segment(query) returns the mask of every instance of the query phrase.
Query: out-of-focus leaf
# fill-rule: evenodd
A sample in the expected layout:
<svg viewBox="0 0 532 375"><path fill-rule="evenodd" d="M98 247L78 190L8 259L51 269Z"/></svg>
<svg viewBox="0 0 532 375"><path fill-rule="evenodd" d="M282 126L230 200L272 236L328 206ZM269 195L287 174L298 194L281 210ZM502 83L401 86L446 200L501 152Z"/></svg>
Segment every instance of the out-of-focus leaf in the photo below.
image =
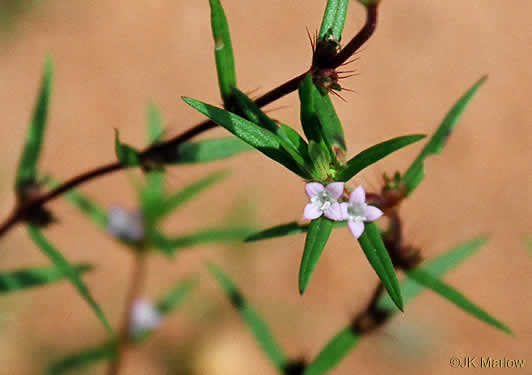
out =
<svg viewBox="0 0 532 375"><path fill-rule="evenodd" d="M287 361L286 355L273 337L266 323L249 304L235 284L220 268L209 262L208 269L221 285L230 301L254 335L257 342L269 359L281 373Z"/></svg>
<svg viewBox="0 0 532 375"><path fill-rule="evenodd" d="M375 223L365 223L365 230L358 240L369 262L373 268L395 304L403 312L403 302L398 280L391 260L387 250L383 244L380 232Z"/></svg>
<svg viewBox="0 0 532 375"><path fill-rule="evenodd" d="M197 284L196 280L188 279L180 282L156 303L156 308L163 316L168 314L180 306L185 299Z"/></svg>
<svg viewBox="0 0 532 375"><path fill-rule="evenodd" d="M140 192L140 200L141 204L143 221L148 232L156 223L166 209L166 200L164 188L164 170L153 170L146 174L146 182Z"/></svg>
<svg viewBox="0 0 532 375"><path fill-rule="evenodd" d="M441 153L449 137L456 126L467 106L487 78L485 75L471 87L455 104L448 113L432 137L412 164L405 173L403 177L403 181L406 187L406 194L411 194L423 179L424 175L424 161L428 156Z"/></svg>
<svg viewBox="0 0 532 375"><path fill-rule="evenodd" d="M421 285L432 290L448 300L464 311L470 314L480 320L511 335L514 335L510 328L493 317L468 299L456 289L421 269L415 269L407 273L408 277L414 280Z"/></svg>
<svg viewBox="0 0 532 375"><path fill-rule="evenodd" d="M155 144L160 141L163 134L163 123L161 118L161 114L159 109L154 103L150 103L148 107L147 114L147 134L148 144Z"/></svg>
<svg viewBox="0 0 532 375"><path fill-rule="evenodd" d="M308 178L307 174L303 171L282 146L280 138L276 135L245 119L232 113L193 99L184 97L183 100L192 107L252 146L270 158L276 161L301 177Z"/></svg>
<svg viewBox="0 0 532 375"><path fill-rule="evenodd" d="M66 279L64 274L58 267L48 267L44 268L33 268L10 271L0 273L0 294L4 294L11 293L37 287L45 286ZM88 264L80 264L72 266L76 273L81 274L92 270L92 266Z"/></svg>
<svg viewBox="0 0 532 375"><path fill-rule="evenodd" d="M140 163L140 159L139 152L132 147L128 145L121 143L119 136L119 131L115 128L115 153L119 161L123 166L128 167L138 166Z"/></svg>
<svg viewBox="0 0 532 375"><path fill-rule="evenodd" d="M107 330L112 334L112 329L100 306L98 305L92 296L88 287L84 283L80 277L78 272L75 267L68 262L59 251L54 248L46 239L42 234L38 228L32 225L28 225L29 235L36 244L42 251L54 264L59 270L63 273L64 277L68 278L84 300L86 301L102 323Z"/></svg>
<svg viewBox="0 0 532 375"><path fill-rule="evenodd" d="M215 161L226 159L243 152L254 150L251 146L237 137L232 136L221 138L181 144L178 148L170 163L174 164L195 163L199 163Z"/></svg>
<svg viewBox="0 0 532 375"><path fill-rule="evenodd" d="M333 222L323 216L312 221L309 226L304 248L304 251L299 272L299 290L300 294L303 294L310 280L312 274L316 266L326 244L328 240L333 227Z"/></svg>
<svg viewBox="0 0 532 375"><path fill-rule="evenodd" d="M320 122L323 134L326 139L328 144L333 147L337 146L344 151L346 151L346 147L343 129L332 102L328 94L322 95L317 88L311 92L314 96L314 102L316 107L316 111Z"/></svg>
<svg viewBox="0 0 532 375"><path fill-rule="evenodd" d="M353 177L365 168L392 153L406 146L416 142L424 138L424 135L408 135L394 138L375 145L361 152L348 161L343 169L337 173L336 179L339 181L347 182Z"/></svg>
<svg viewBox="0 0 532 375"><path fill-rule="evenodd" d="M253 229L249 227L228 227L226 228L215 228L205 229L192 234L185 235L174 237L168 237L161 235L153 238L153 245L162 250L168 255L172 255L179 249L207 244L208 243L216 243L241 241L253 231Z"/></svg>
<svg viewBox="0 0 532 375"><path fill-rule="evenodd" d="M318 38L322 39L331 33L335 39L339 41L341 37L343 30L347 13L349 2L349 0L328 0L319 33Z"/></svg>
<svg viewBox="0 0 532 375"><path fill-rule="evenodd" d="M283 224L258 232L246 237L245 242L251 242L264 240L296 234L302 233L306 233L308 230L309 224L300 224L296 222L290 222L292 223ZM344 227L347 225L347 221L342 221L340 222L333 222L333 229L336 228Z"/></svg>
<svg viewBox="0 0 532 375"><path fill-rule="evenodd" d="M52 364L47 370L46 375L61 375L76 370L80 370L104 360L111 359L115 354L115 350L116 346L114 342L108 342L108 343L90 348L83 351L72 354L59 361Z"/></svg>
<svg viewBox="0 0 532 375"><path fill-rule="evenodd" d="M347 326L331 339L314 360L309 364L304 373L304 375L322 375L327 373L336 367L347 354L358 344L360 337L352 328L351 326Z"/></svg>
<svg viewBox="0 0 532 375"><path fill-rule="evenodd" d="M41 85L37 102L34 108L30 127L26 136L24 147L17 171L15 187L17 192L21 192L27 187L36 183L37 166L42 147L44 134L48 115L48 111L52 84L53 68L51 58L47 58L45 64L41 81Z"/></svg>
<svg viewBox="0 0 532 375"><path fill-rule="evenodd" d="M479 237L461 244L437 257L437 258L419 266L418 268L433 275L434 277L441 278L448 272L460 265L469 257L478 251L487 241L487 237L483 236ZM406 278L400 282L401 292L405 305L419 295L425 289L413 280ZM395 305L388 295L384 294L378 301L378 309L385 311L393 312L397 311Z"/></svg>
<svg viewBox="0 0 532 375"><path fill-rule="evenodd" d="M108 221L108 217L107 212L91 200L76 190L71 190L64 194L68 200L85 214L95 223L99 226L103 228L107 228Z"/></svg>
<svg viewBox="0 0 532 375"><path fill-rule="evenodd" d="M223 101L227 105L231 99L232 92L236 85L236 76L233 52L229 28L226 16L223 8L219 0L209 0L211 11L211 22L212 32L215 44L215 57L220 90Z"/></svg>
<svg viewBox="0 0 532 375"><path fill-rule="evenodd" d="M177 209L190 200L208 188L229 176L229 171L217 171L206 176L184 187L183 189L167 198L157 219L161 219Z"/></svg>

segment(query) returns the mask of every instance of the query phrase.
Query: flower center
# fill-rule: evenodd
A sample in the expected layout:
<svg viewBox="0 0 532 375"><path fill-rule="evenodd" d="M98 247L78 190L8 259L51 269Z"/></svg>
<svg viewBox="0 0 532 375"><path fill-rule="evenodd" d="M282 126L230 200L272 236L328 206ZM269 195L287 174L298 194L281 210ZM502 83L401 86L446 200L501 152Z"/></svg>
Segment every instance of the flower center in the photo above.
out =
<svg viewBox="0 0 532 375"><path fill-rule="evenodd" d="M330 192L326 190L324 190L319 193L311 198L311 202L316 205L318 206L321 211L325 211L329 209L330 207L335 201L332 196Z"/></svg>
<svg viewBox="0 0 532 375"><path fill-rule="evenodd" d="M349 205L347 209L348 219L352 221L358 222L362 222L367 220L366 216L365 215L365 210L368 204L364 203L353 203Z"/></svg>

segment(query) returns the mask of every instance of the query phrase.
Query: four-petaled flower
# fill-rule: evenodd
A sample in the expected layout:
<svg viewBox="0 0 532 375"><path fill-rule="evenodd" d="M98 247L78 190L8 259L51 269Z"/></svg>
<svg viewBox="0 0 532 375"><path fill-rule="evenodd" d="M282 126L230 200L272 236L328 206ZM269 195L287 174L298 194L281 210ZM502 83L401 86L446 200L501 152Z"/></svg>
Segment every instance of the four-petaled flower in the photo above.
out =
<svg viewBox="0 0 532 375"><path fill-rule="evenodd" d="M342 215L348 222L349 229L355 238L359 238L362 234L364 230L364 221L370 222L376 220L384 214L379 208L366 204L365 190L362 186L358 186L351 194L348 202L341 203Z"/></svg>
<svg viewBox="0 0 532 375"><path fill-rule="evenodd" d="M324 214L328 218L337 221L346 220L343 219L341 207L338 199L343 195L344 189L344 182L336 182L329 184L325 187L321 184L316 182L311 182L306 184L305 189L310 201L305 207L304 212L304 218L312 220L319 218Z"/></svg>
<svg viewBox="0 0 532 375"><path fill-rule="evenodd" d="M156 328L161 324L162 320L161 314L148 299L140 298L135 301L133 305L131 313L130 332L132 335L136 337L148 331L150 331Z"/></svg>

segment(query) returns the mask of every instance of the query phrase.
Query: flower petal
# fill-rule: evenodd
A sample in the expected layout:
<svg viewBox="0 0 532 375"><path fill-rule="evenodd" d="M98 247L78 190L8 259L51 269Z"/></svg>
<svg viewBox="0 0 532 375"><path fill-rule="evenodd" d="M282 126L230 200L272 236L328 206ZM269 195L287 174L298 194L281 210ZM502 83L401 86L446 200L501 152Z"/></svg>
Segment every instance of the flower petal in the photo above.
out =
<svg viewBox="0 0 532 375"><path fill-rule="evenodd" d="M330 208L325 211L325 216L330 219L336 221L342 221L347 219L347 216L344 216L342 208L340 204L338 203L333 203Z"/></svg>
<svg viewBox="0 0 532 375"><path fill-rule="evenodd" d="M365 203L366 198L365 195L365 191L362 185L360 185L351 193L349 201L351 202L349 203L358 203L360 204Z"/></svg>
<svg viewBox="0 0 532 375"><path fill-rule="evenodd" d="M341 203L340 204L341 208L343 217L346 218L343 220L347 220L349 216L348 213L348 208L350 205L349 203L345 202Z"/></svg>
<svg viewBox="0 0 532 375"><path fill-rule="evenodd" d="M348 225L350 231L353 235L354 237L358 239L362 234L364 230L364 223L362 222L357 222L349 220Z"/></svg>
<svg viewBox="0 0 532 375"><path fill-rule="evenodd" d="M309 198L311 198L314 196L315 196L325 189L323 185L319 183L315 182L310 182L305 185L305 191Z"/></svg>
<svg viewBox="0 0 532 375"><path fill-rule="evenodd" d="M304 215L303 215L305 219L313 220L316 219L322 215L324 213L320 210L319 206L312 203L309 203L305 206L304 211Z"/></svg>
<svg viewBox="0 0 532 375"><path fill-rule="evenodd" d="M342 182L335 182L330 184L329 184L324 188L328 191L329 191L334 199L337 200L341 197L344 191L344 183Z"/></svg>
<svg viewBox="0 0 532 375"><path fill-rule="evenodd" d="M378 208L377 207L368 205L365 209L365 214L367 222L368 221L374 221L381 217L383 214L383 212Z"/></svg>

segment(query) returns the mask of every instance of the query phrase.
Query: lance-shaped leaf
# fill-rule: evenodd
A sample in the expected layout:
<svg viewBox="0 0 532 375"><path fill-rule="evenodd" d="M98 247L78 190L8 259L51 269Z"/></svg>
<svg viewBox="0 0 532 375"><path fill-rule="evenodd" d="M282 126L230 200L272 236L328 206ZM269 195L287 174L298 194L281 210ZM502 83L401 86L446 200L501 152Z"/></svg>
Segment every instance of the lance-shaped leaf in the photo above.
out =
<svg viewBox="0 0 532 375"><path fill-rule="evenodd" d="M74 266L69 263L58 250L51 245L42 234L38 228L32 225L28 225L29 234L32 239L41 250L63 274L67 278L68 278L84 300L86 301L102 323L109 332L112 333L112 329L100 306L96 303L89 290L80 277Z"/></svg>
<svg viewBox="0 0 532 375"><path fill-rule="evenodd" d="M146 230L148 231L156 224L162 213L166 210L165 201L166 200L164 188L164 170L153 170L146 174L146 182L140 191L140 198L143 222Z"/></svg>
<svg viewBox="0 0 532 375"><path fill-rule="evenodd" d="M344 168L337 173L336 178L339 181L346 182L368 166L380 160L390 154L406 146L416 142L424 138L424 135L408 135L394 138L375 145L362 151L347 162Z"/></svg>
<svg viewBox="0 0 532 375"><path fill-rule="evenodd" d="M123 166L128 167L138 166L140 163L140 157L139 152L132 147L128 145L122 143L119 138L119 131L115 128L115 152L116 156L119 161Z"/></svg>
<svg viewBox="0 0 532 375"><path fill-rule="evenodd" d="M174 164L199 163L216 161L226 159L241 153L253 150L251 146L237 137L232 136L222 138L212 139L182 144L178 146L175 152L167 162Z"/></svg>
<svg viewBox="0 0 532 375"><path fill-rule="evenodd" d="M186 186L178 192L166 198L165 202L158 214L157 220L161 219L180 207L187 202L205 190L229 176L229 171L219 171L210 174Z"/></svg>
<svg viewBox="0 0 532 375"><path fill-rule="evenodd" d="M334 369L351 350L358 344L360 337L351 326L347 326L331 339L314 360L309 364L304 373L304 375L323 375Z"/></svg>
<svg viewBox="0 0 532 375"><path fill-rule="evenodd" d="M509 327L496 319L472 302L457 290L443 281L420 269L415 269L407 273L407 276L423 286L432 290L448 300L464 311L470 314L480 320L513 336L513 333Z"/></svg>
<svg viewBox="0 0 532 375"><path fill-rule="evenodd" d="M380 232L376 224L368 221L365 225L365 230L358 240L370 264L373 268L395 304L403 312L403 302L399 285L393 264L382 240Z"/></svg>
<svg viewBox="0 0 532 375"><path fill-rule="evenodd" d="M281 146L281 140L278 136L243 118L232 113L193 99L184 97L183 100L192 107L252 146L270 158L276 161L301 177L306 178L309 177L292 158L288 152Z"/></svg>
<svg viewBox="0 0 532 375"><path fill-rule="evenodd" d="M327 4L320 29L318 37L320 40L332 34L335 39L339 41L341 37L344 26L348 8L349 0L328 0Z"/></svg>
<svg viewBox="0 0 532 375"><path fill-rule="evenodd" d="M446 252L434 259L419 266L418 268L438 278L442 277L447 273L461 264L468 258L479 250L487 241L487 237L483 236L478 237L461 244ZM423 291L424 287L409 278L405 278L400 283L401 293L405 304L409 303ZM384 311L393 312L397 312L395 305L388 295L383 294L378 302L378 308Z"/></svg>
<svg viewBox="0 0 532 375"><path fill-rule="evenodd" d="M150 103L148 107L147 114L147 134L148 144L154 144L158 143L161 139L163 134L163 124L159 108L153 103Z"/></svg>
<svg viewBox="0 0 532 375"><path fill-rule="evenodd" d="M248 235L253 232L253 228L247 227L228 227L224 228L211 228L201 230L195 233L174 237L169 237L157 232L152 236L150 238L152 245L162 250L166 255L173 256L177 250L184 248L198 246L212 243L214 244L219 243L241 241Z"/></svg>
<svg viewBox="0 0 532 375"><path fill-rule="evenodd" d="M226 105L230 102L233 89L236 87L236 76L233 52L231 39L227 19L224 10L219 0L209 0L211 11L211 22L212 32L215 44L215 57L220 91L223 100Z"/></svg>
<svg viewBox="0 0 532 375"><path fill-rule="evenodd" d="M299 290L300 294L303 294L309 282L315 268L332 231L334 222L322 216L319 218L312 221L309 226L304 248L304 251L300 266L299 275Z"/></svg>
<svg viewBox="0 0 532 375"><path fill-rule="evenodd" d="M309 160L308 145L298 132L289 126L284 124L279 124L282 130L286 136L288 140L297 151L301 155L306 159Z"/></svg>
<svg viewBox="0 0 532 375"><path fill-rule="evenodd" d="M346 152L346 147L343 129L332 102L327 92L323 96L316 87L311 93L315 96L314 101L318 117L321 125L322 131L329 145L333 147L336 146Z"/></svg>
<svg viewBox="0 0 532 375"><path fill-rule="evenodd" d="M2 272L0 274L0 294L6 294L33 288L49 285L65 279L64 273L57 267L43 267L39 268L31 268L12 271ZM72 266L76 273L81 274L92 270L92 266L88 264L80 264Z"/></svg>
<svg viewBox="0 0 532 375"><path fill-rule="evenodd" d="M15 187L17 192L21 192L27 187L35 183L37 175L37 166L42 147L44 134L48 115L48 111L51 92L53 70L51 58L47 58L42 76L41 84L38 98L33 113L30 127L26 136L24 147L17 171Z"/></svg>
<svg viewBox="0 0 532 375"><path fill-rule="evenodd" d="M270 330L266 323L250 305L232 280L218 267L209 262L208 269L221 285L232 304L239 313L241 317L253 334L259 345L276 368L282 373L287 361L287 357L272 335Z"/></svg>
<svg viewBox="0 0 532 375"><path fill-rule="evenodd" d="M300 224L297 222L290 222L292 223L283 224L258 232L246 237L245 242L251 242L264 240L296 234L305 233L308 231L309 224ZM347 226L347 221L340 221L338 222L333 222L333 229Z"/></svg>
<svg viewBox="0 0 532 375"><path fill-rule="evenodd" d="M405 173L402 179L406 187L407 194L411 194L423 179L425 174L424 169L424 162L427 157L431 155L440 154L452 132L456 126L467 106L487 78L485 75L469 89L456 103L447 114L442 122L432 137L424 148Z"/></svg>
<svg viewBox="0 0 532 375"><path fill-rule="evenodd" d="M312 80L312 74L308 73L301 82L298 91L300 103L300 119L304 134L308 141L313 141L327 149L325 151L330 152L323 138L324 136L322 132L320 121L318 115L315 101L317 97L316 94L317 89Z"/></svg>
<svg viewBox="0 0 532 375"><path fill-rule="evenodd" d="M48 369L46 375L61 375L75 370L79 370L86 368L99 362L113 358L116 353L116 344L115 340L110 340L102 344L70 355L52 364ZM196 284L196 280L185 280L180 282L156 303L156 308L162 317L167 316L177 308L182 305L185 299ZM144 341L152 335L154 331L148 331L142 335L133 337L136 343L140 343Z"/></svg>

